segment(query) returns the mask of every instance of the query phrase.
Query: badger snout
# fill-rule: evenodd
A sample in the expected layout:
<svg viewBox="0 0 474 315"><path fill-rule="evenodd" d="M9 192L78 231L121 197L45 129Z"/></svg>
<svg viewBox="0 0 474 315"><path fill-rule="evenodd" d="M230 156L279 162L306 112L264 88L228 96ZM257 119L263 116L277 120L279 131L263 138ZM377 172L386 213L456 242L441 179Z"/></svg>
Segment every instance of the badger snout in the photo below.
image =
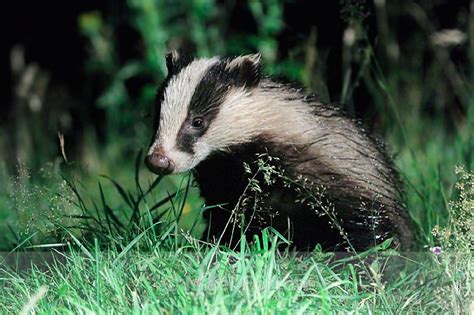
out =
<svg viewBox="0 0 474 315"><path fill-rule="evenodd" d="M158 152L154 152L148 155L145 159L145 163L149 170L153 172L154 173L164 175L173 173L174 169L175 169L175 165L171 159L166 156L163 152L159 151Z"/></svg>

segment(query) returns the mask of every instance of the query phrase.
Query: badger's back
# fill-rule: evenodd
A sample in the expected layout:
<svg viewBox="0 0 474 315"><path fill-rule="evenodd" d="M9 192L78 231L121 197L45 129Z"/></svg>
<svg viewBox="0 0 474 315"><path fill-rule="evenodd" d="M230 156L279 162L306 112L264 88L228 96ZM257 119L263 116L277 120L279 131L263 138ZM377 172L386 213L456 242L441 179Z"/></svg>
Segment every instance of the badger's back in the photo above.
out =
<svg viewBox="0 0 474 315"><path fill-rule="evenodd" d="M312 248L318 243L329 249L355 248L364 249L394 237L394 245L409 248L414 240L411 224L403 202L401 185L397 174L382 148L354 121L333 107L325 105L310 97L305 97L300 91L267 79L261 79L259 72L259 56L252 55L234 59L201 61L194 66L196 71L192 72L194 63L183 70L184 74L172 80L170 92L198 77L201 83L195 83L195 91L186 98L187 108L175 108L169 104L179 103L179 98L165 89L158 131L146 162L153 171L196 168L196 177L207 205L221 205L206 211L205 217L210 225L206 235L233 245L243 232L250 236L267 226L271 226L290 237L298 249ZM256 169L258 157L273 157L271 164L277 171L273 183L266 182L264 174ZM249 187L249 177L259 182L263 192L256 195Z"/></svg>
<svg viewBox="0 0 474 315"><path fill-rule="evenodd" d="M305 97L300 91L265 79L260 85L260 89L254 92L255 103L252 111L241 110L247 124L254 124L262 128L261 124L271 124L249 142L242 144L236 143L223 152L216 152L196 167L196 176L203 195L209 205L225 205L205 213L210 225L209 234L232 244L239 239L242 228L251 236L266 226L274 226L282 233L290 236L297 248L311 248L318 243L327 249L339 249L346 248L363 249L380 243L388 238L394 238L394 245L407 248L412 245L413 237L411 226L402 198L401 184L397 174L382 147L378 144L353 120L334 107L324 105L313 98ZM244 190L248 189L248 179L259 171L254 167L250 174L243 165L256 165L257 159L265 159L267 155L275 158L274 163L281 174L273 184L267 186L262 179L259 184L264 186L265 197L259 200L260 205L256 206L250 192L242 198ZM239 213L238 207L244 208L246 223L237 216L232 217L232 211ZM273 112L271 122L258 114L262 111Z"/></svg>

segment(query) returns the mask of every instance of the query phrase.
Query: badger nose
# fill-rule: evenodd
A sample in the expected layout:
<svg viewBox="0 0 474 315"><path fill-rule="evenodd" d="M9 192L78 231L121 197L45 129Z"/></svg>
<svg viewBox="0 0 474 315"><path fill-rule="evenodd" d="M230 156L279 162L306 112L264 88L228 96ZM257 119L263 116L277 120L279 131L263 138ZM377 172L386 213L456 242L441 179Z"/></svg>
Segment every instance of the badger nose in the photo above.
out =
<svg viewBox="0 0 474 315"><path fill-rule="evenodd" d="M159 174L163 174L163 175L172 173L174 170L175 166L173 162L166 156L162 154L156 153L152 153L145 158L145 163L150 170L154 173Z"/></svg>

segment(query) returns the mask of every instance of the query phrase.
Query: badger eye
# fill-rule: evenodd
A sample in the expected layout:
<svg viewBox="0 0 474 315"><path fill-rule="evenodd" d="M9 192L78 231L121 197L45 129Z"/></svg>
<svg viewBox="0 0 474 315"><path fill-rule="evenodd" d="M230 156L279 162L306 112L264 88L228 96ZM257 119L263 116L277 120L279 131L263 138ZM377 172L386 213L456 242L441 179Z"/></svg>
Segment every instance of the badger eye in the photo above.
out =
<svg viewBox="0 0 474 315"><path fill-rule="evenodd" d="M204 121L203 119L198 117L199 118L194 118L192 122L192 127L196 129L200 129L204 127Z"/></svg>

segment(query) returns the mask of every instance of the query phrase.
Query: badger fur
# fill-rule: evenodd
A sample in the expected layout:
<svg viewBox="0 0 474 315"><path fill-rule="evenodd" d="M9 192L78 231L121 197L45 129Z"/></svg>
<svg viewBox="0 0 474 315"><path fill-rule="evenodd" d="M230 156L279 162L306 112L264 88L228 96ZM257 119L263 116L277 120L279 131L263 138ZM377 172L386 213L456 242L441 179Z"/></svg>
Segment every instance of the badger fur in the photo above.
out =
<svg viewBox="0 0 474 315"><path fill-rule="evenodd" d="M174 51L166 56L168 75L158 93L156 104L157 113L154 136L145 162L151 171L162 174L177 173L193 170L202 194L208 205L220 205L206 211L204 216L208 223L208 231L204 236L231 245L236 243L242 230L248 237L257 234L264 227L271 226L291 239L297 249L311 249L317 244L328 250L349 249L362 250L392 238L395 247L411 248L414 238L410 222L403 200L401 185L397 173L381 147L353 120L334 107L323 104L314 97L305 96L301 91L262 76L260 54L227 58L209 58L193 59ZM276 168L283 174L271 183L260 181L262 193L254 198L241 197L249 186L250 173L248 169L254 167L259 156L271 156ZM236 211L243 214L240 226L235 227Z"/></svg>

